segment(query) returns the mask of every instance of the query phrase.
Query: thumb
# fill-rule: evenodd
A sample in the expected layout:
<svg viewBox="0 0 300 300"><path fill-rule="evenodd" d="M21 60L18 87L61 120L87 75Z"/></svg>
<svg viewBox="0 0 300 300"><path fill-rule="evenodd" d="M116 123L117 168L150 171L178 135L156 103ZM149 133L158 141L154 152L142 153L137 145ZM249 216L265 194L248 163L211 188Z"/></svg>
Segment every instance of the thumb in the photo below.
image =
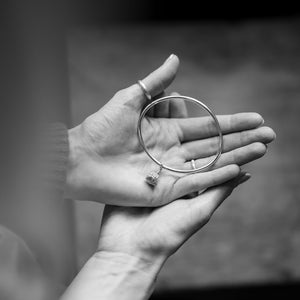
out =
<svg viewBox="0 0 300 300"><path fill-rule="evenodd" d="M179 59L176 55L172 54L167 59L160 67L151 73L146 77L142 81L152 98L160 94L172 83L175 78L180 64ZM117 93L117 98L125 103L129 101L132 107L134 107L139 110L146 104L148 100L139 84L136 83L128 88ZM131 97L131 101L127 99ZM132 103L133 100L136 103Z"/></svg>
<svg viewBox="0 0 300 300"><path fill-rule="evenodd" d="M154 97L161 93L172 83L176 76L179 66L179 59L176 55L172 54L171 54L168 59L164 62L164 64L150 74L145 78L142 80L151 96Z"/></svg>

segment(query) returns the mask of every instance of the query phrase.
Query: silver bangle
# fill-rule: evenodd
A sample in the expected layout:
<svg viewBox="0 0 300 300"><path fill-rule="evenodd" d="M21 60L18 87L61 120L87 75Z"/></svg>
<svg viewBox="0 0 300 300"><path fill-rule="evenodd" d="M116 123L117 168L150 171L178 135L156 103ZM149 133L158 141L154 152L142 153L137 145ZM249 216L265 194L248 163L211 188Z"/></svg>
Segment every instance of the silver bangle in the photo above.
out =
<svg viewBox="0 0 300 300"><path fill-rule="evenodd" d="M182 173L195 173L200 172L206 170L216 163L220 157L222 153L223 145L223 137L219 122L216 116L209 107L200 101L194 98L180 95L174 96L166 96L153 101L144 108L140 115L138 122L137 131L139 142L143 149L152 161L154 161L161 169L165 169L173 172ZM206 110L213 119L215 123L219 138L218 146L218 150L215 156L206 164L198 168L194 168L190 170L178 169L167 166L162 163L158 160L151 154L149 152L142 137L141 128L142 119L143 119L148 111L154 106L162 102L167 101L173 99L181 99L198 104L199 105Z"/></svg>

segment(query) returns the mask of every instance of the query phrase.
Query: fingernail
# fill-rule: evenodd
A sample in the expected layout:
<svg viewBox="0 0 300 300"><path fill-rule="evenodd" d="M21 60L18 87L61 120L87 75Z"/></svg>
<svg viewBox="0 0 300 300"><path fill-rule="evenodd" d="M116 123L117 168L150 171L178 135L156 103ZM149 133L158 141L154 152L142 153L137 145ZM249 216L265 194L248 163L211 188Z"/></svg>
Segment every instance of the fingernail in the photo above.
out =
<svg viewBox="0 0 300 300"><path fill-rule="evenodd" d="M242 184L247 181L251 178L251 174L246 172L238 181L238 185Z"/></svg>
<svg viewBox="0 0 300 300"><path fill-rule="evenodd" d="M174 57L174 54L172 54L167 58L166 62L170 60Z"/></svg>

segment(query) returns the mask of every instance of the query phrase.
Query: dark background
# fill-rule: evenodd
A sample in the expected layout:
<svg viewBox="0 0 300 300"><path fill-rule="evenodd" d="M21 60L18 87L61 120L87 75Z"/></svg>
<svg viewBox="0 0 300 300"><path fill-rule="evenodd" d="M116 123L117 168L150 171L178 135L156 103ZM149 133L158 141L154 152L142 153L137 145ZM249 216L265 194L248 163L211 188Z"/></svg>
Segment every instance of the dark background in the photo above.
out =
<svg viewBox="0 0 300 300"><path fill-rule="evenodd" d="M29 0L25 2L20 0L3 0L0 4L2 17L0 21L3 21L3 16L7 15L8 9L25 10L25 7L29 8L33 16L36 11L40 14L43 8L48 11L49 16L54 10L58 21L61 14L67 21L82 24L124 23L147 22L166 22L170 21L177 22L218 22L223 21L236 22L248 20L263 20L283 18L287 19L292 18L299 17L300 11L299 6L296 1L273 2L263 1L244 1L240 2L234 1L174 1L168 0L162 1L152 0L129 0L125 1L117 0L104 0L100 1L94 0L66 0L60 1L56 0L50 1L44 0L40 1L36 0Z"/></svg>
<svg viewBox="0 0 300 300"><path fill-rule="evenodd" d="M244 1L240 2L236 1L172 1L168 0L162 1L150 0L140 1L136 0L118 1L120 0L102 1L89 0L87 1L72 1L71 9L80 21L90 24L97 24L105 22L161 22L176 21L174 22L187 21L209 21L207 22L224 21L237 22L246 20L278 18L289 18L299 16L299 8L295 1L276 2L260 1Z"/></svg>

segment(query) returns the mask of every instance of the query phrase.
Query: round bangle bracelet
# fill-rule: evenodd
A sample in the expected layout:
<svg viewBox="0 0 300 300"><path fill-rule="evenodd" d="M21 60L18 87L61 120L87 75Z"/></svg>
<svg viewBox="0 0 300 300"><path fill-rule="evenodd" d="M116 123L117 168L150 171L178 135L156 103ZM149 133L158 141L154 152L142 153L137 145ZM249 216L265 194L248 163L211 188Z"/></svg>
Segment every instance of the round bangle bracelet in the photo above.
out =
<svg viewBox="0 0 300 300"><path fill-rule="evenodd" d="M137 131L139 142L143 149L152 161L159 165L160 169L165 169L173 172L182 173L195 173L206 170L217 162L221 155L223 147L223 137L219 122L216 116L209 107L200 101L194 98L180 95L176 96L166 96L158 99L154 101L147 105L141 113L138 122ZM146 114L151 108L159 103L170 100L172 99L181 99L198 104L199 105L206 110L213 119L215 123L219 138L218 146L218 150L214 157L209 162L202 166L198 168L194 168L190 170L180 169L173 168L165 165L154 157L148 150L143 139L141 131L141 126L142 120Z"/></svg>

